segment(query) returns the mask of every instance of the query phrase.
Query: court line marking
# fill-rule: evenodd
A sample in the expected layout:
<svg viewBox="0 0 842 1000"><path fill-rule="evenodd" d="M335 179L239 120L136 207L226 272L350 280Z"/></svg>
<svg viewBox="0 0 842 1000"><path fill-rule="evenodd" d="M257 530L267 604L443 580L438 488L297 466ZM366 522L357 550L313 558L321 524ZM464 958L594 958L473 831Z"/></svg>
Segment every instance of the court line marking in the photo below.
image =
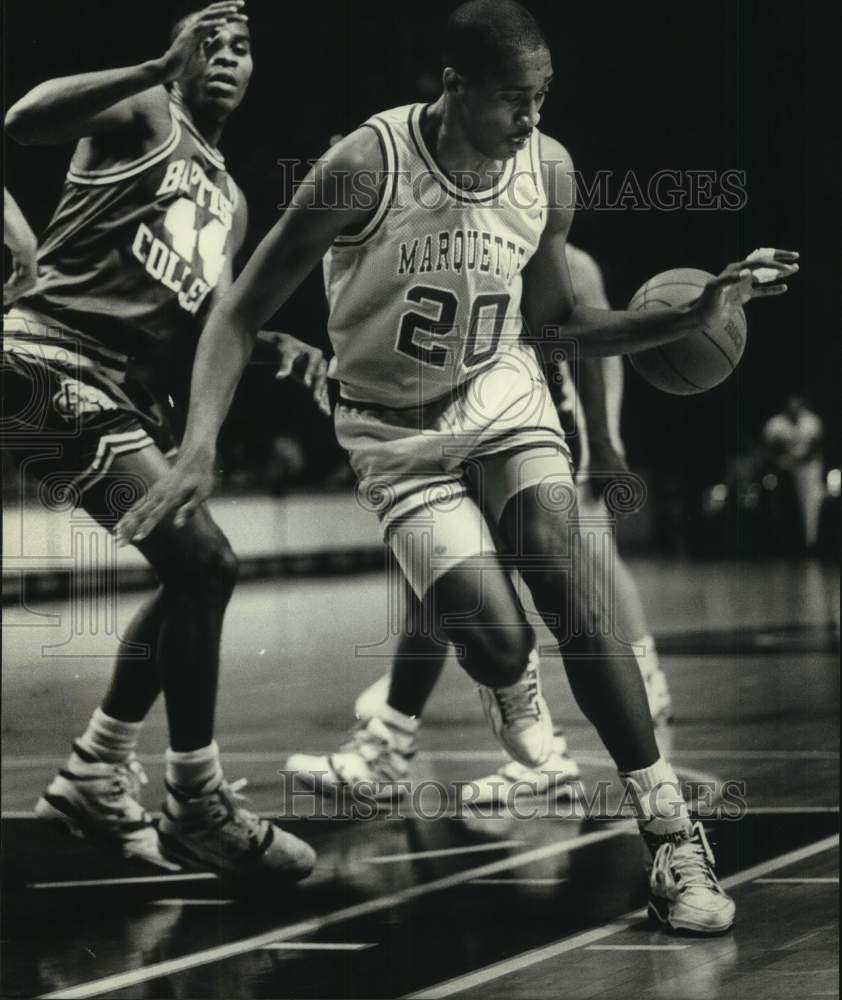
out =
<svg viewBox="0 0 842 1000"><path fill-rule="evenodd" d="M266 944L313 934L323 928L359 918L470 882L474 878L493 875L624 835L632 828L637 828L633 820L615 825L612 829L590 833L523 852L514 856L456 872L451 875L409 887L316 917L307 919L222 945L200 950L177 958L149 964L143 968L130 970L40 995L39 1000L79 1000L118 990L260 949Z"/></svg>
<svg viewBox="0 0 842 1000"><path fill-rule="evenodd" d="M733 749L711 750L681 748L672 750L668 755L672 761L683 758L716 759L723 757L738 759L783 760L839 760L841 751L815 750L802 750L798 751ZM432 750L418 752L415 758L419 760L459 762L463 761L502 762L506 758L497 750ZM6 754L2 766L3 770L12 771L44 767L59 767L65 762L67 756L39 755L13 757ZM263 751L237 752L225 752L225 760L232 763L280 763L294 751L279 750L275 752ZM613 766L610 757L603 753L586 752L577 754L577 760L593 765L603 765ZM164 754L143 754L143 760L149 764L164 765Z"/></svg>
<svg viewBox="0 0 842 1000"><path fill-rule="evenodd" d="M812 805L805 806L769 806L749 807L748 812L757 815L775 815L798 814L806 813L813 814L839 814L839 805L830 806Z"/></svg>
<svg viewBox="0 0 842 1000"><path fill-rule="evenodd" d="M438 849L409 853L381 856L376 856L364 859L365 863L376 864L385 864L417 859L443 857L453 855L459 855L492 851L505 849L510 847L521 846L526 842L522 840L503 840L495 843L474 845L459 847Z"/></svg>
<svg viewBox="0 0 842 1000"><path fill-rule="evenodd" d="M209 880L215 880L219 878L215 873L207 872L198 872L156 876L146 876L67 881L30 883L26 885L26 889L82 888L115 885L151 884L156 883L168 883L180 881Z"/></svg>
<svg viewBox="0 0 842 1000"><path fill-rule="evenodd" d="M609 951L656 951L685 950L691 946L688 944L664 944L660 945L589 945L584 950Z"/></svg>
<svg viewBox="0 0 842 1000"><path fill-rule="evenodd" d="M835 930L835 924L831 922L820 926L797 938L787 942L780 946L781 950L794 948L801 945L806 941L811 939L821 934L828 929Z"/></svg>
<svg viewBox="0 0 842 1000"><path fill-rule="evenodd" d="M231 905L237 901L231 898L225 899L182 898L166 898L153 900L151 905L162 906L222 906Z"/></svg>
<svg viewBox="0 0 842 1000"><path fill-rule="evenodd" d="M802 806L750 806L733 818L740 818L745 815L832 814L838 814L840 810L839 805L806 805ZM37 818L33 811L7 811L0 814L0 819L7 820L32 820ZM617 820L616 816L597 814L593 813L587 816L577 815L565 818L603 820ZM268 819L277 819L277 813L273 811L258 811L261 816ZM523 802L544 802L544 796L533 796L528 798L524 796ZM703 818L715 820L724 818L715 810L712 815ZM152 817L160 816L160 813L151 812ZM198 873L192 877L205 877ZM681 770L676 768L677 774Z"/></svg>
<svg viewBox="0 0 842 1000"><path fill-rule="evenodd" d="M468 884L475 885L502 885L509 886L528 885L532 886L539 885L543 886L550 885L556 885L568 882L568 878L515 878L511 879L505 878L480 878L471 880Z"/></svg>
<svg viewBox="0 0 842 1000"><path fill-rule="evenodd" d="M628 913L614 921L597 928L562 939L552 944L529 950L516 956L404 996L401 1000L438 1000L484 984L574 950L588 946L628 928L630 921L635 921L645 916L646 910L642 908ZM774 871L839 846L839 835L835 834L805 847L791 851L728 877L722 883L724 888L731 889Z"/></svg>
<svg viewBox="0 0 842 1000"><path fill-rule="evenodd" d="M802 884L839 884L839 877L809 877L799 878L793 877L791 878L760 878L755 880L755 884L791 884L795 885Z"/></svg>
<svg viewBox="0 0 842 1000"><path fill-rule="evenodd" d="M318 951L357 951L369 949L376 946L376 942L341 943L297 942L280 942L264 945L260 950Z"/></svg>

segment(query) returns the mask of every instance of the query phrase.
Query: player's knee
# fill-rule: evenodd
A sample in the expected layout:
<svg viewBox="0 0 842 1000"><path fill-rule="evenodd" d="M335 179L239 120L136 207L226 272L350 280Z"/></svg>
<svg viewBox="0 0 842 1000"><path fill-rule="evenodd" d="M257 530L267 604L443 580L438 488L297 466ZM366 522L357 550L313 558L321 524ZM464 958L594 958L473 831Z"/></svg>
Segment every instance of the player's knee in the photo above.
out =
<svg viewBox="0 0 842 1000"><path fill-rule="evenodd" d="M182 593L190 599L227 601L234 587L238 574L238 560L224 536L220 535L199 535L166 567L161 575L164 584L171 591Z"/></svg>
<svg viewBox="0 0 842 1000"><path fill-rule="evenodd" d="M467 660L472 668L470 672L488 686L503 687L516 683L522 677L534 644L534 635L527 623L502 628L498 627L475 628L465 639L464 646Z"/></svg>
<svg viewBox="0 0 842 1000"><path fill-rule="evenodd" d="M239 560L226 540L223 539L213 545L212 551L207 558L207 565L210 573L218 589L228 596L232 592L237 580L239 572Z"/></svg>

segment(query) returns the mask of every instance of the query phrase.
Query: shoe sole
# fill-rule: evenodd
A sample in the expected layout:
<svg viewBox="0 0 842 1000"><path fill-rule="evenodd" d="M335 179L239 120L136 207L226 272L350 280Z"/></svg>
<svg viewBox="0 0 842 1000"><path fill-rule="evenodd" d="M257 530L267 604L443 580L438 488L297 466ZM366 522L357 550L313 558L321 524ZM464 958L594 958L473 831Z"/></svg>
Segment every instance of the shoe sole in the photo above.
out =
<svg viewBox="0 0 842 1000"><path fill-rule="evenodd" d="M657 904L650 900L647 907L647 913L649 920L663 930L681 936L715 936L722 935L730 931L734 924L734 920L722 927L713 928L706 926L683 924L678 925L672 922L668 916L662 916L658 909Z"/></svg>
<svg viewBox="0 0 842 1000"><path fill-rule="evenodd" d="M498 806L503 807L515 800L519 802L530 801L534 802L568 800L572 799L573 793L569 787L558 787L554 790L542 792L520 792L514 793L510 796L485 797L473 798L463 805L470 807L475 806Z"/></svg>
<svg viewBox="0 0 842 1000"><path fill-rule="evenodd" d="M34 807L34 814L38 819L53 824L67 834L77 839L84 840L107 852L132 861L140 861L165 870L178 870L181 866L176 862L171 863L161 850L160 858L153 858L146 854L125 851L122 845L93 828L86 826L49 801L46 797L41 796Z"/></svg>
<svg viewBox="0 0 842 1000"><path fill-rule="evenodd" d="M371 782L360 781L357 786L351 783L340 781L334 782L318 777L313 773L303 772L293 772L293 778L300 790L318 793L324 798L341 799L345 794L353 797L358 794L361 800L369 802L389 803L402 798L407 794L407 789L400 784L392 791L377 793L370 792ZM355 788L359 786L369 790L366 794L356 793Z"/></svg>
<svg viewBox="0 0 842 1000"><path fill-rule="evenodd" d="M59 825L66 833L79 839L96 840L95 834L82 826L75 820L45 798L41 796L34 807L35 816L39 819Z"/></svg>
<svg viewBox="0 0 842 1000"><path fill-rule="evenodd" d="M163 857L177 864L188 871L200 873L209 872L216 874L222 879L238 881L242 883L256 885L269 877L287 883L300 882L312 873L313 868L299 871L278 869L271 872L261 868L245 869L229 869L207 861L177 840L159 830L159 840Z"/></svg>

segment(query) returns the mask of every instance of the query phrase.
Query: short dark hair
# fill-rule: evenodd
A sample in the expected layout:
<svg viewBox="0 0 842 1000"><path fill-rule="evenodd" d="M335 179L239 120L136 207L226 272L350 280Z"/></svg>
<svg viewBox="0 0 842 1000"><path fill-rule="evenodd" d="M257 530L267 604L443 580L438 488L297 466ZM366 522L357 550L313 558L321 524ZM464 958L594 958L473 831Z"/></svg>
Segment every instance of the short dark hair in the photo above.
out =
<svg viewBox="0 0 842 1000"><path fill-rule="evenodd" d="M445 28L442 52L443 64L470 78L483 78L502 67L514 54L548 47L544 34L531 12L514 0L470 0L458 6L451 14Z"/></svg>

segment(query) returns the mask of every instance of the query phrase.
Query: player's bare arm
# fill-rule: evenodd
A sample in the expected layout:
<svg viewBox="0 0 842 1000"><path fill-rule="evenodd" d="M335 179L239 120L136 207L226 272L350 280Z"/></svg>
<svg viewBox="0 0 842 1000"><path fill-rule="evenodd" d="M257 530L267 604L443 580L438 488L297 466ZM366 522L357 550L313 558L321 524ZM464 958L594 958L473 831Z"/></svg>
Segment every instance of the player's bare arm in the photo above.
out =
<svg viewBox="0 0 842 1000"><path fill-rule="evenodd" d="M556 338L546 336L546 330L563 326L564 337L576 339L581 355L606 356L630 353L655 347L677 340L694 330L720 321L722 317L754 298L780 295L788 289L782 279L798 271L798 253L777 249L767 260L747 259L729 264L704 290L699 298L686 306L645 312L634 312L596 309L576 303L572 292L565 248L575 209L575 183L572 160L563 145L542 134L542 170L547 199L547 222L538 249L524 271L523 313L531 336L547 351L551 351ZM765 285L754 279L754 273L764 267L776 270L779 280Z"/></svg>
<svg viewBox="0 0 842 1000"><path fill-rule="evenodd" d="M246 17L242 12L243 0L224 0L210 5L185 21L164 54L137 65L58 78L39 84L10 108L5 119L6 132L20 144L58 144L94 136L118 138L122 136L132 155L139 155L164 140L171 126L165 85L178 79L207 40L227 23L246 22Z"/></svg>
<svg viewBox="0 0 842 1000"><path fill-rule="evenodd" d="M4 242L12 256L12 272L4 286L3 299L5 305L9 305L34 286L37 278L37 264L36 260L37 240L25 217L9 191L4 186Z"/></svg>
<svg viewBox="0 0 842 1000"><path fill-rule="evenodd" d="M116 529L119 543L143 540L163 517L176 508L176 524L182 524L212 492L214 459L218 434L261 327L276 313L325 254L334 240L346 230L360 225L370 216L371 206L344 203L344 179L358 171L381 172L384 166L377 136L369 129L361 128L332 147L305 178L282 217L268 233L226 295L215 305L200 338L192 374L190 406L183 444L174 467L153 486L146 498L125 515Z"/></svg>
<svg viewBox="0 0 842 1000"><path fill-rule="evenodd" d="M278 366L276 378L283 379L291 376L312 390L314 401L327 416L330 412L327 396L327 362L321 350L305 343L285 332L266 330L259 330L257 337ZM233 283L233 262L242 249L248 228L248 207L244 192L237 186L237 197L232 229L231 252L227 257L217 284L212 292L211 309L227 294Z"/></svg>
<svg viewBox="0 0 842 1000"><path fill-rule="evenodd" d="M582 357L578 367L578 390L582 406L582 418L587 429L589 454L588 471L584 485L595 499L600 499L610 478L628 471L626 459L612 438L608 416L607 379L622 379L622 359L618 357ZM609 310L610 306L599 267L595 260L583 250L568 245L568 260L578 303L596 309Z"/></svg>

